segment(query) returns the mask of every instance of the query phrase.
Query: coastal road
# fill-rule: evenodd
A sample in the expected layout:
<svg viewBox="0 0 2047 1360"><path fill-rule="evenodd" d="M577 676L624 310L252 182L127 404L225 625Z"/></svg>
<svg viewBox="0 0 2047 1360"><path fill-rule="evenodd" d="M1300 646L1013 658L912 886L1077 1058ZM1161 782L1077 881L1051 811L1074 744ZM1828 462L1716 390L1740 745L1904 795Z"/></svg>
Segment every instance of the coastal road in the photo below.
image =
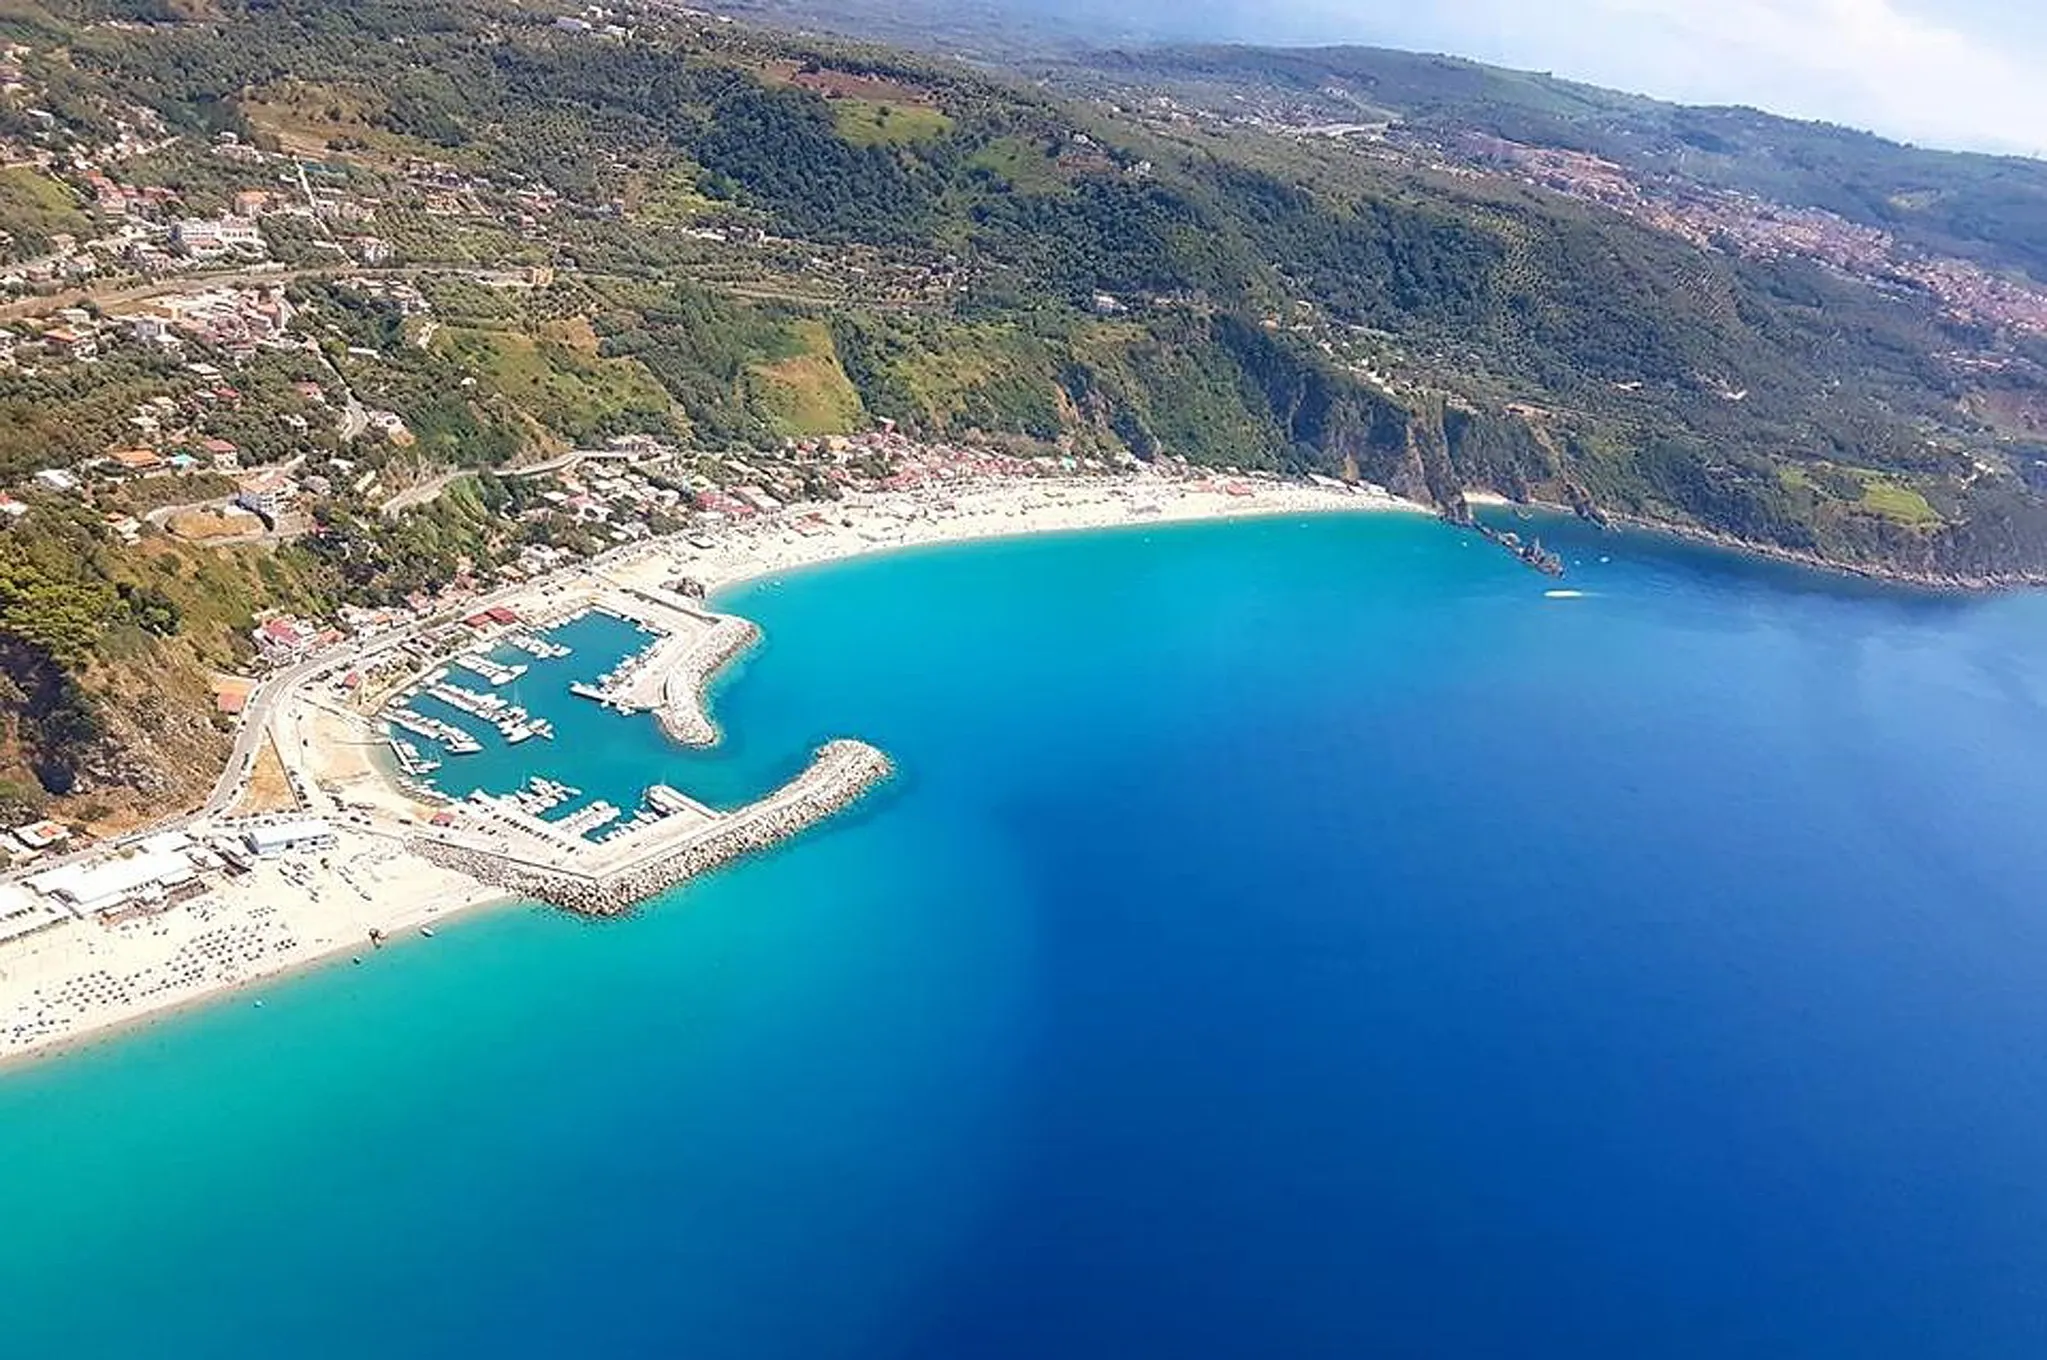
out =
<svg viewBox="0 0 2047 1360"><path fill-rule="evenodd" d="M545 461L522 465L501 467L494 470L497 476L509 479L529 479L574 468L586 461L614 462L635 466L664 462L669 455L645 457L629 451L606 449L576 449L556 456ZM454 469L436 475L419 484L396 493L378 507L385 516L395 517L402 511L430 503L455 482L478 475L475 469Z"/></svg>
<svg viewBox="0 0 2047 1360"><path fill-rule="evenodd" d="M301 669L263 680L249 693L228 761L211 792L194 817L212 817L222 815L229 811L246 791L262 742L269 733L269 717L279 697L286 692L293 677L303 678L318 669L316 665L309 663Z"/></svg>
<svg viewBox="0 0 2047 1360"><path fill-rule="evenodd" d="M449 486L456 482L477 475L473 469L458 469L439 474L393 495L381 504L379 511L386 517L395 518L404 511L432 502Z"/></svg>

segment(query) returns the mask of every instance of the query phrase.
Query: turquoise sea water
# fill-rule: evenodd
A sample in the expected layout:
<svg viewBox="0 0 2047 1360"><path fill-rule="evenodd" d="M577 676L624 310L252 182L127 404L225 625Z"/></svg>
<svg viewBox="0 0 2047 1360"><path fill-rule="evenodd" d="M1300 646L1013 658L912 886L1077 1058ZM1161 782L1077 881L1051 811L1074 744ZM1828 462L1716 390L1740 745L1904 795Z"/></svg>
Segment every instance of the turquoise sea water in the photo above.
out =
<svg viewBox="0 0 2047 1360"><path fill-rule="evenodd" d="M544 758L592 793L664 777L721 802L751 796L832 735L862 735L896 755L902 778L847 818L616 924L511 908L274 989L0 1078L0 1352L30 1356L686 1355L692 1357L1359 1356L2039 1356L2047 1337L2047 597L1942 600L1856 587L1651 541L1562 534L1579 600L1460 534L1420 519L1367 517L1171 528L991 544L846 563L738 593L769 639L718 692L729 748L688 757L593 709Z"/></svg>

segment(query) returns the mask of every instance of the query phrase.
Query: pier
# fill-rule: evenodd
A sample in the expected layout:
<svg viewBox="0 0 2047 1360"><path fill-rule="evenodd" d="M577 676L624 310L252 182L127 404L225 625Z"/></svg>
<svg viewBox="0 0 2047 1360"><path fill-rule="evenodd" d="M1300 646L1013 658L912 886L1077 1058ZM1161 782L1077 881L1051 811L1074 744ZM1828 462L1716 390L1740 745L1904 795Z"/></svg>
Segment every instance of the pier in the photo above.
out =
<svg viewBox="0 0 2047 1360"><path fill-rule="evenodd" d="M510 633L501 640L506 644L539 660L552 660L566 658L572 654L572 649L563 644L552 642L524 633Z"/></svg>
<svg viewBox="0 0 2047 1360"><path fill-rule="evenodd" d="M505 711L509 706L508 701L498 696L481 693L445 682L438 682L425 685L425 692L462 712L489 719Z"/></svg>
<svg viewBox="0 0 2047 1360"><path fill-rule="evenodd" d="M393 737L388 739L388 745L404 776L415 779L432 773L440 768L441 761L423 755L414 743Z"/></svg>
<svg viewBox="0 0 2047 1360"><path fill-rule="evenodd" d="M450 658L450 664L478 676L494 686L501 686L524 675L528 668L525 664L503 665L481 655L465 654Z"/></svg>
<svg viewBox="0 0 2047 1360"><path fill-rule="evenodd" d="M617 820L623 815L621 809L605 800L598 800L552 824L565 834L581 838Z"/></svg>
<svg viewBox="0 0 2047 1360"><path fill-rule="evenodd" d="M683 655L661 674L657 719L666 735L683 745L698 748L716 746L722 735L708 713L707 694L711 678L728 663L754 646L760 639L760 630L749 621L732 616L719 616L708 631L696 638Z"/></svg>
<svg viewBox="0 0 2047 1360"><path fill-rule="evenodd" d="M483 747L473 736L453 724L427 717L403 705L385 710L385 719L392 726L418 737L438 743L452 755L467 755L479 753Z"/></svg>
<svg viewBox="0 0 2047 1360"><path fill-rule="evenodd" d="M512 704L501 696L479 692L430 677L420 691L464 713L478 718L492 725L509 744L518 744L534 737L552 739L555 730L549 720L532 717L525 708Z"/></svg>

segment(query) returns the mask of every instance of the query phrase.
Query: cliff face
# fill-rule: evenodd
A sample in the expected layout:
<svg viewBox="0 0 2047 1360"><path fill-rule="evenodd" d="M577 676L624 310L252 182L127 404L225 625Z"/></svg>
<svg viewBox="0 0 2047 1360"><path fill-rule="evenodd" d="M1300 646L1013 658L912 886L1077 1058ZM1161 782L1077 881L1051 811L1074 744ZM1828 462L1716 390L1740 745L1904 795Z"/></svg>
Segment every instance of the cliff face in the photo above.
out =
<svg viewBox="0 0 2047 1360"><path fill-rule="evenodd" d="M22 641L0 636L0 817L16 822L40 815L88 825L118 827L180 809L201 799L225 762L230 741L215 720L209 672L181 646L152 639L130 654L96 663L74 674Z"/></svg>

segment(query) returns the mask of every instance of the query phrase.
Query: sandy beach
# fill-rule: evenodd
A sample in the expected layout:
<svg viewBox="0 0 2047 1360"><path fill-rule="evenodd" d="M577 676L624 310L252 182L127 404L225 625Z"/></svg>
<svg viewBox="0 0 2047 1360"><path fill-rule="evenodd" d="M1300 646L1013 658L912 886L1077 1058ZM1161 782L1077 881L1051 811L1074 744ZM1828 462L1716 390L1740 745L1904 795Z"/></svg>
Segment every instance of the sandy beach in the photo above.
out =
<svg viewBox="0 0 2047 1360"><path fill-rule="evenodd" d="M370 753L381 742L370 722L311 689L285 694L270 719L270 733L310 779L311 813L330 817L340 842L332 848L260 862L244 876L208 875L204 892L149 915L112 924L77 918L0 944L0 1064L61 1049L172 1010L217 999L326 959L371 953L371 931L391 939L461 912L511 900L505 892L428 861L407 847L407 836L431 810L390 783ZM1381 491L1230 477L1172 479L1143 475L1122 478L1014 479L868 495L695 530L685 536L638 544L533 583L505 597L544 614L615 588L657 591L685 578L712 595L757 578L855 556L976 539L1213 519L1331 512L1426 511ZM689 669L692 646L683 639L641 681L648 693L664 695L664 722L673 736L715 739L715 729L700 708L704 676L663 673Z"/></svg>
<svg viewBox="0 0 2047 1360"><path fill-rule="evenodd" d="M336 847L316 858L260 862L247 876L222 880L204 896L115 926L81 920L0 946L0 1064L37 1052L52 1051L176 1008L214 1000L258 982L338 956L370 953L372 928L391 938L475 908L509 901L507 894L419 860L395 837L347 828Z"/></svg>
<svg viewBox="0 0 2047 1360"><path fill-rule="evenodd" d="M1429 514L1428 508L1372 487L1341 489L1321 485L1227 477L1177 479L1141 476L1128 478L1022 479L856 497L824 506L797 507L773 517L734 525L716 534L716 546L705 550L683 542L662 544L663 552L714 594L759 577L865 554L982 539L1163 523L1315 513L1403 512Z"/></svg>

